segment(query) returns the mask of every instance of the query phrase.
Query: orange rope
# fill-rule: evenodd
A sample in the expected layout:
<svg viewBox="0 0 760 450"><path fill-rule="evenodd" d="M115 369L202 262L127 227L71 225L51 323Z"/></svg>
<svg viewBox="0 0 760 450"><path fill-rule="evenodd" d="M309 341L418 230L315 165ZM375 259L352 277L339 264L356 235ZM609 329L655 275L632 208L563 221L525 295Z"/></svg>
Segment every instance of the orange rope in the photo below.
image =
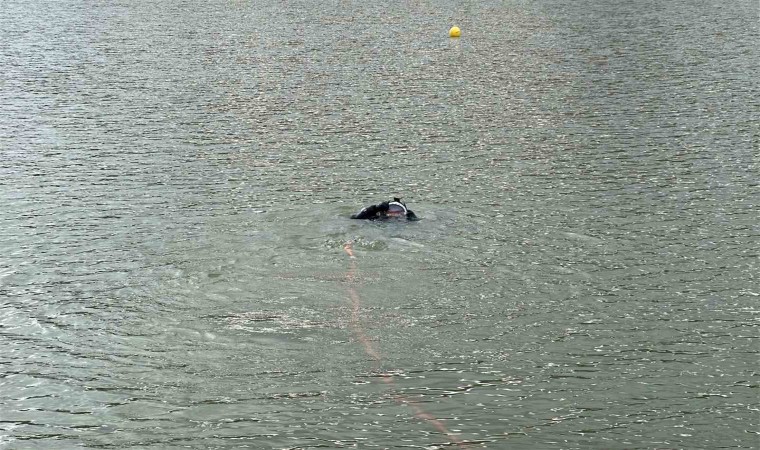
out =
<svg viewBox="0 0 760 450"><path fill-rule="evenodd" d="M343 246L344 250L351 260L346 279L349 283L348 288L348 292L352 307L351 320L351 326L358 341L362 344L367 355L374 361L375 369L380 370L381 357L374 344L367 336L361 324L360 315L361 304L359 295L355 287L356 277L356 257L354 254L351 240ZM467 444L456 435L451 433L442 422L429 413L424 410L418 403L399 394L395 394L394 398L396 402L408 405L414 412L414 416L429 423L440 432L445 435L454 443L461 448L466 448ZM395 390L395 384L393 378L385 372L382 376L382 381L389 385L391 389Z"/></svg>

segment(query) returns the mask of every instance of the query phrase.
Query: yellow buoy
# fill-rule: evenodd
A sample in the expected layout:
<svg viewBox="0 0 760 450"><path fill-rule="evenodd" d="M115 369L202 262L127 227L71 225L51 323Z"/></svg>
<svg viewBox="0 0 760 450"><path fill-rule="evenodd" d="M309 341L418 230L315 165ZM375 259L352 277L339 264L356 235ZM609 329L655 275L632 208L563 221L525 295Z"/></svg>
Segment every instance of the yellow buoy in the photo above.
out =
<svg viewBox="0 0 760 450"><path fill-rule="evenodd" d="M449 36L453 38L457 38L461 36L461 31L459 27L455 26L453 26L449 31Z"/></svg>

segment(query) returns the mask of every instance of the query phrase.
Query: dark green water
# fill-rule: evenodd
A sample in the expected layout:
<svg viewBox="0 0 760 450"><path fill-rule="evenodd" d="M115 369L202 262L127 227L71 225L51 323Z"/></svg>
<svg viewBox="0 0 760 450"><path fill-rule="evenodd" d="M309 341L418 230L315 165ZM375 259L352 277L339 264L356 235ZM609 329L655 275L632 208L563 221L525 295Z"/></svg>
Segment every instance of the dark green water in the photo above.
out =
<svg viewBox="0 0 760 450"><path fill-rule="evenodd" d="M759 180L758 2L652 1L319 2L311 1L2 1L0 11L0 447L11 449L113 448L165 449L454 448L529 449L760 448L760 249ZM347 220L352 211L400 195L423 220L413 223L369 223ZM460 40L447 38L454 23L463 30ZM342 248L353 241L355 261Z"/></svg>

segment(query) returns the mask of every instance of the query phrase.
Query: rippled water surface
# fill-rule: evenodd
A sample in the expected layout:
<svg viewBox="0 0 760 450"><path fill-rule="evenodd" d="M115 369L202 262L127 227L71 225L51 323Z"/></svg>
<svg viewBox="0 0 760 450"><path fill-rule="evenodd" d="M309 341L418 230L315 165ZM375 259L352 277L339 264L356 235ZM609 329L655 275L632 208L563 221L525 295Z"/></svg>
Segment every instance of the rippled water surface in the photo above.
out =
<svg viewBox="0 0 760 450"><path fill-rule="evenodd" d="M177 1L3 0L0 13L0 445L10 449L113 448L367 448L618 449L649 448L760 448L759 126L757 2L557 0L388 2L312 1ZM348 214L396 194L423 219L413 223L351 221ZM464 30L460 39L447 38L453 24Z"/></svg>

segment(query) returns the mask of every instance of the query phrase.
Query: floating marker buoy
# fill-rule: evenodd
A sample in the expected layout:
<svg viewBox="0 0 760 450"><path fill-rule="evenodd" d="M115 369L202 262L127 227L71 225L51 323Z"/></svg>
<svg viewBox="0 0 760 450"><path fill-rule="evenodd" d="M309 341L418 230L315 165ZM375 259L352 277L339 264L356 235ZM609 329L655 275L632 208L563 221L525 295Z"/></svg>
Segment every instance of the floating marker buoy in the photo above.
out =
<svg viewBox="0 0 760 450"><path fill-rule="evenodd" d="M457 38L461 36L461 31L459 27L455 26L453 26L449 31L449 36L453 38Z"/></svg>

